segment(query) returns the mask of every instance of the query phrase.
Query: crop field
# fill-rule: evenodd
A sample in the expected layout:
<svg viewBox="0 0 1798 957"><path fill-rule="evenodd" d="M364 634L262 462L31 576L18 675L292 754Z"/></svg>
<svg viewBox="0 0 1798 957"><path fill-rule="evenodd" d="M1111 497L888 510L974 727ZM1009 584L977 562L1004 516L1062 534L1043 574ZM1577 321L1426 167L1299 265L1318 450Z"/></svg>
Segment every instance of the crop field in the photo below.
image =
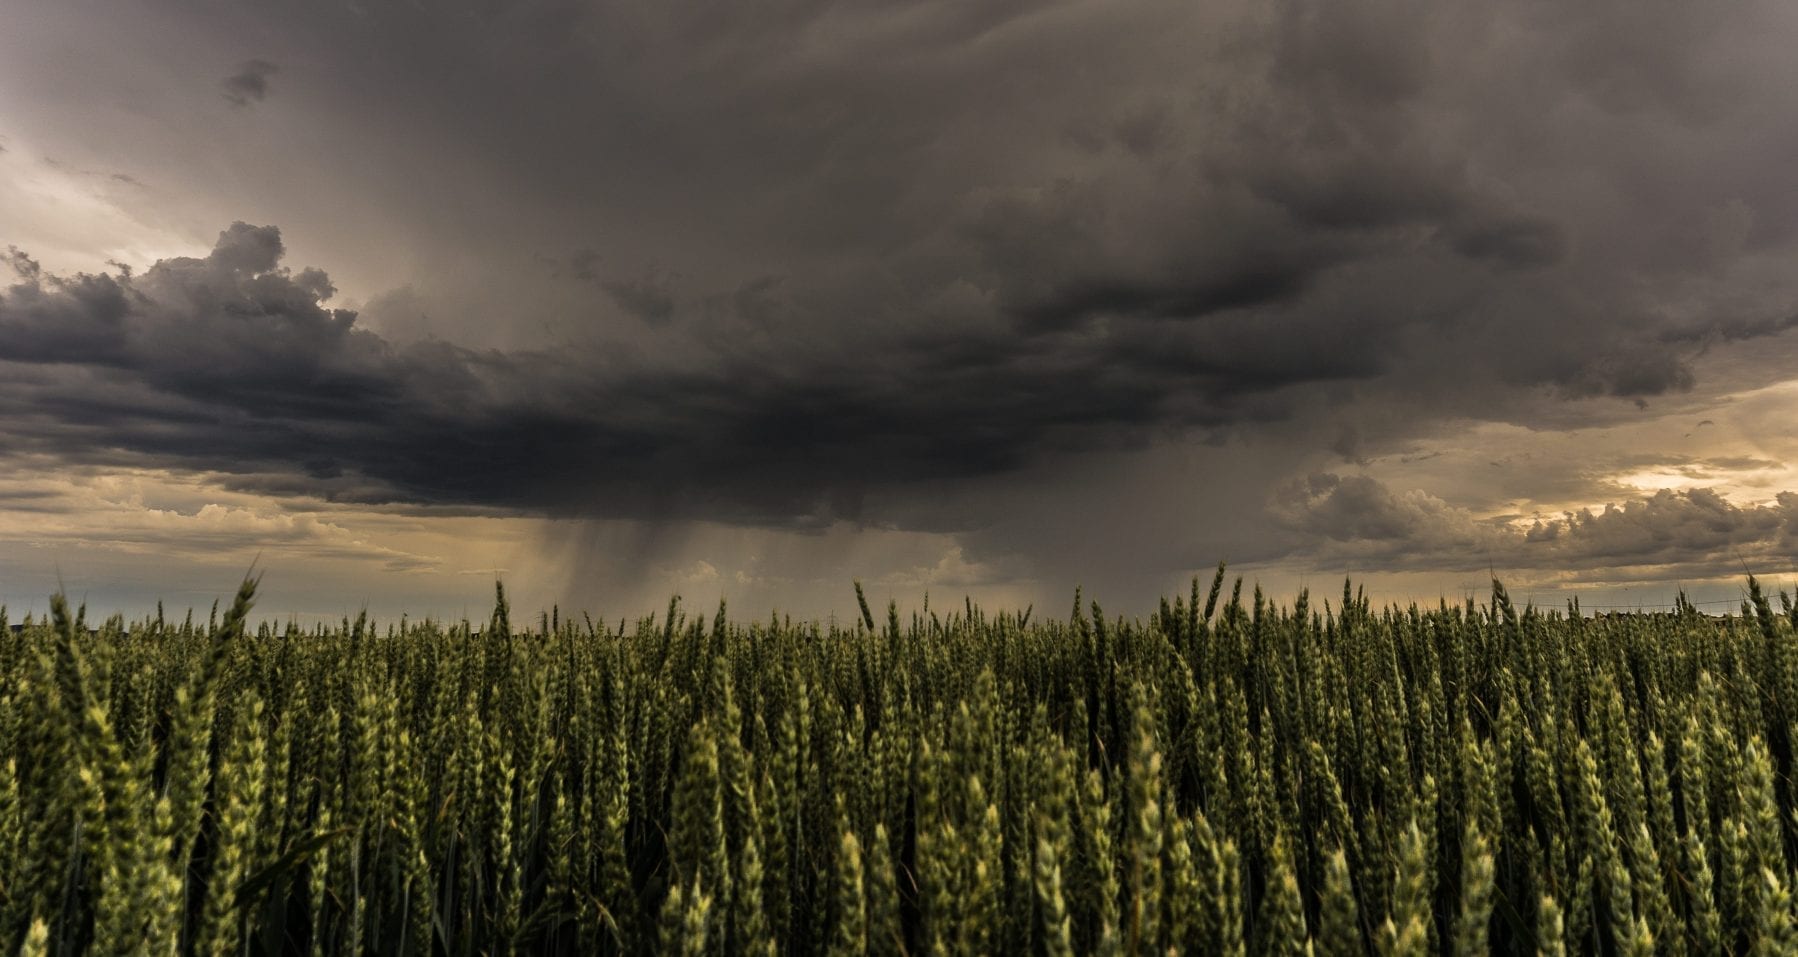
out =
<svg viewBox="0 0 1798 957"><path fill-rule="evenodd" d="M1167 954L1778 954L1798 952L1794 742L1798 740L1798 614L1751 581L1739 614L1586 615L1515 607L1497 582L1489 603L1377 609L1356 592L1279 604L1229 585L1219 576L1142 617L1115 617L1075 596L1071 615L934 608L862 610L848 627L688 613L677 603L628 627L549 615L515 622L501 590L489 622L356 621L307 630L255 624L253 581L210 619L85 622L59 598L47 618L0 630L0 949L7 954Z"/></svg>

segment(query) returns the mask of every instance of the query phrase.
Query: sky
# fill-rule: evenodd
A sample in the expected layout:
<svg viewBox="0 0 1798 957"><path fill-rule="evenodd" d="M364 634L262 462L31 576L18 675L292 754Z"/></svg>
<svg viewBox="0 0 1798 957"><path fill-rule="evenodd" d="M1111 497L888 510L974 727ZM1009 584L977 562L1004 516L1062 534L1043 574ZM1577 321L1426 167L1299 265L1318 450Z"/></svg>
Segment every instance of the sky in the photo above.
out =
<svg viewBox="0 0 1798 957"><path fill-rule="evenodd" d="M877 600L1066 608L1076 585L1114 611L1142 611L1223 560L1276 596L1337 593L1347 575L1396 602L1484 595L1492 574L1538 604L1664 605L1680 590L1725 611L1750 572L1786 588L1798 574L1798 10L1786 0L1506 0L1472 5L1380 0L1043 0L1030 1L318 0L311 2L0 0L0 585L15 620L60 586L104 612L207 605L253 566L263 574L262 613L313 620L358 612L484 618L498 577L520 606L633 617L682 599L743 614L854 615L854 579Z"/></svg>

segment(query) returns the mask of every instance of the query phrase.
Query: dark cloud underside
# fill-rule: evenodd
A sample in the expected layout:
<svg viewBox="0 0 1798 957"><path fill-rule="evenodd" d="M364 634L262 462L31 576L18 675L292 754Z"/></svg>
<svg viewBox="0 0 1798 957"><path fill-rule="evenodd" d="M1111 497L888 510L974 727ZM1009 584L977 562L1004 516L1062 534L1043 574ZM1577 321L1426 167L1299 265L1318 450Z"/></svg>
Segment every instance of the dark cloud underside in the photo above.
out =
<svg viewBox="0 0 1798 957"><path fill-rule="evenodd" d="M207 257L164 260L138 275L49 276L21 259L18 281L0 296L0 350L9 371L0 398L11 447L87 462L130 462L228 473L241 485L359 500L483 505L611 515L662 514L776 524L856 516L862 494L870 488L1016 468L1053 442L1130 442L1134 432L1194 415L1167 408L1176 396L1221 418L1234 391L1264 388L1273 370L1224 368L1122 349L1114 341L1048 337L1026 342L923 336L891 337L866 353L836 350L795 363L773 349L698 356L681 367L656 367L582 353L472 351L437 340L398 344L357 326L354 313L325 306L332 285L322 272L285 270L278 230L236 224Z"/></svg>

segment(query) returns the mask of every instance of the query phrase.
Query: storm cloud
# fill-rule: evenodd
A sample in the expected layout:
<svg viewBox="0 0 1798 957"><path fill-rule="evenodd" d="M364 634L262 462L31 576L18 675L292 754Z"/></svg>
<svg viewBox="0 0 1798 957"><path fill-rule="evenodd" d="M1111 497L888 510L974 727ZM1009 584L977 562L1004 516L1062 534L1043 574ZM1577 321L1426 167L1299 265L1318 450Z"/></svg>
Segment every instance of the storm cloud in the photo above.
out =
<svg viewBox="0 0 1798 957"><path fill-rule="evenodd" d="M1798 305L1798 197L1789 186L1798 151L1798 8L1775 0L1658 5L1511 1L1464 8L1408 0L845 4L397 3L231 7L180 0L93 32L85 13L57 8L0 41L0 106L9 119L0 219L15 279L0 295L0 433L6 452L83 468L140 467L200 474L270 498L777 529L852 526L960 535L982 569L1052 563L1068 542L1031 526L1142 485L1159 490L1115 527L1151 530L1182 482L1231 489L1254 522L1230 533L1254 557L1354 556L1405 568L1413 555L1716 566L1706 509L1726 517L1728 545L1774 555L1791 540L1785 505L1628 487L1601 470L1497 468L1504 450L1426 460L1488 425L1541 435L1681 419L1668 433L1705 437L1687 458L1791 461L1748 432L1692 427L1728 397L1785 380ZM1573 510L1525 535L1512 504L1615 502L1619 515ZM69 169L113 169L140 186L103 193ZM1176 481L1115 474L1179 458L1190 472ZM1669 530L1663 551L1620 534L1630 522ZM1214 560L1170 545L1150 572ZM1096 555L1137 554L1121 533Z"/></svg>
<svg viewBox="0 0 1798 957"><path fill-rule="evenodd" d="M865 338L869 354L829 347L798 361L783 357L780 343L715 349L672 367L583 348L518 351L472 350L434 339L400 344L358 326L356 312L327 306L335 288L322 270L285 268L280 230L238 223L223 231L208 256L161 260L140 273L52 275L21 253L13 256L17 281L0 294L0 360L8 371L0 396L7 447L89 464L109 462L221 473L232 486L345 501L484 506L603 516L652 514L776 525L860 518L860 500L869 489L1012 470L1055 444L1136 443L1154 426L1227 418L1233 393L1267 388L1272 369L1172 359L1101 337L1046 337L1036 342L911 334ZM1287 381L1342 372L1295 367Z"/></svg>

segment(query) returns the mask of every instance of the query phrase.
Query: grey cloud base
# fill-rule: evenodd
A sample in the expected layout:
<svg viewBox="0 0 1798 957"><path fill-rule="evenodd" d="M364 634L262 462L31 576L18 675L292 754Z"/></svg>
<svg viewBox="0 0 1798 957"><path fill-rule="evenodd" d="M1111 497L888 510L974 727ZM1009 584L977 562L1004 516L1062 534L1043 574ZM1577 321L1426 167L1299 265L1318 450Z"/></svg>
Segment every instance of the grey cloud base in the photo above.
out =
<svg viewBox="0 0 1798 957"><path fill-rule="evenodd" d="M238 224L223 232L208 257L167 259L138 274L55 276L15 251L16 282L0 294L0 359L8 373L0 393L9 447L83 464L136 464L221 473L235 487L345 501L485 506L564 514L714 520L780 526L857 519L864 492L919 481L975 476L1011 469L1059 443L1131 443L1174 418L1161 407L1182 394L1221 420L1230 389L1260 388L1262 374L1177 374L1164 356L1132 355L1111 342L1020 342L907 335L863 357L843 348L795 362L770 354L714 353L677 366L635 365L597 348L504 352L470 350L432 339L399 344L358 326L354 312L325 306L334 289L323 271L285 269L279 230Z"/></svg>
<svg viewBox="0 0 1798 957"><path fill-rule="evenodd" d="M289 270L279 230L239 223L222 232L209 256L163 260L141 273L52 275L15 250L16 281L0 294L0 416L9 450L76 466L141 465L214 473L237 489L350 503L465 506L546 514L805 528L843 520L944 528L944 512L917 505L907 489L1008 474L1060 452L1141 446L1172 429L1222 435L1257 416L1276 424L1284 412L1257 400L1377 375L1380 367L1324 352L1277 367L1209 362L1164 322L1150 318L1100 336L1063 331L1000 337L903 335L861 358L828 348L796 362L723 349L674 367L632 363L598 350L480 351L430 339L397 343L358 326L356 313L326 306L335 289L320 269ZM1274 492L1266 554L1340 554L1387 568L1498 555L1507 566L1605 566L1702 561L1711 572L1727 547L1789 548L1793 541L1790 492L1769 508L1740 508L1705 492L1669 493L1597 515L1570 515L1519 534L1473 518L1426 492L1397 493L1371 478L1322 473ZM870 495L902 507L890 514L864 511ZM978 527L964 511L946 530ZM1231 319L1220 316L1207 332L1227 335Z"/></svg>

